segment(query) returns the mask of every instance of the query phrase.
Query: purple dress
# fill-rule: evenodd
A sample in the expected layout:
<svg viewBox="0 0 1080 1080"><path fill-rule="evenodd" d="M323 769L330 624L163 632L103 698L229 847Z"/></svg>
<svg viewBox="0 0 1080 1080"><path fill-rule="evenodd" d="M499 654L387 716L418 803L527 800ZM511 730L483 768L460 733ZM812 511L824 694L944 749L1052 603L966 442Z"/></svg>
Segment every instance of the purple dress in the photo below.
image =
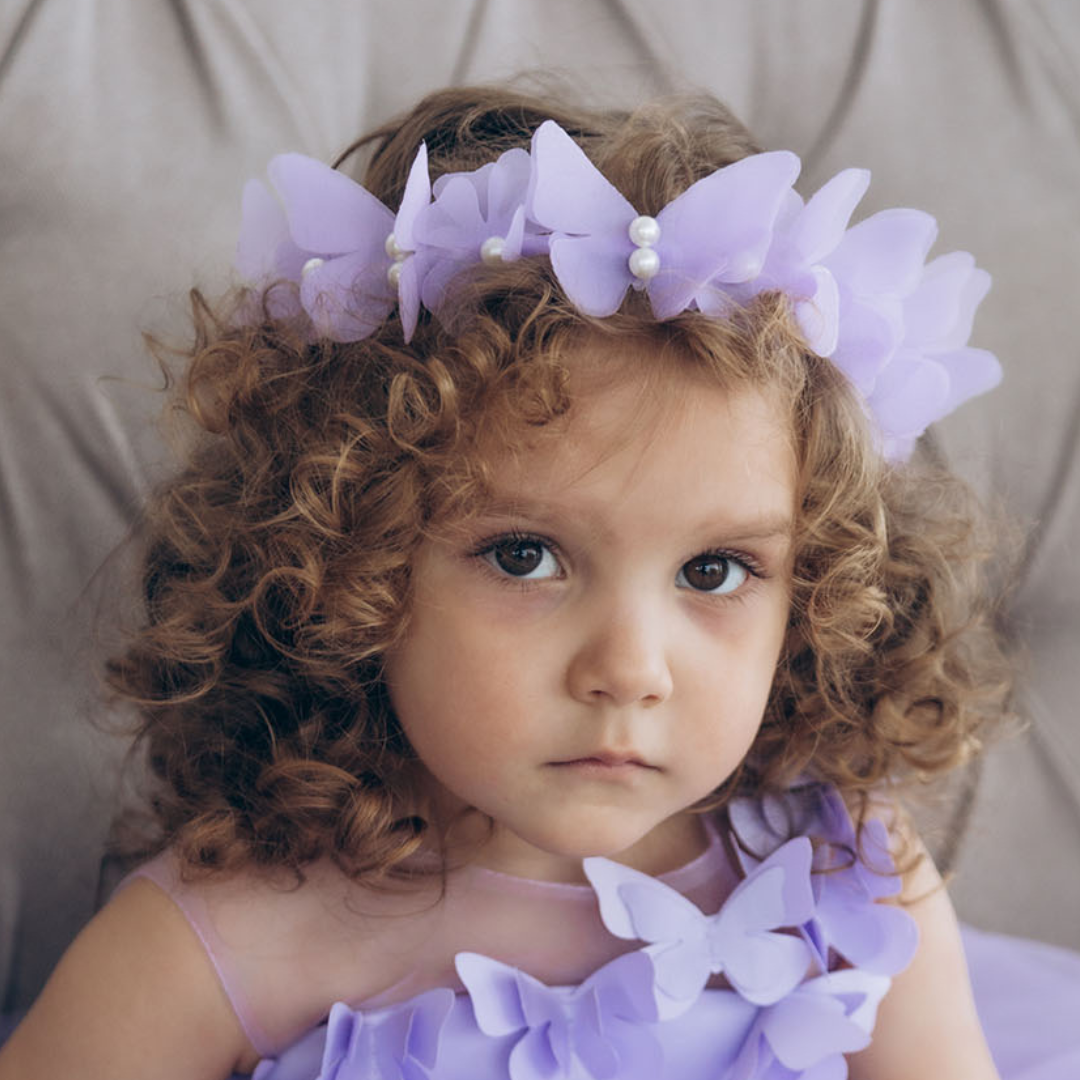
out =
<svg viewBox="0 0 1080 1080"><path fill-rule="evenodd" d="M169 892L202 940L251 1043L262 1056L255 1080L600 1080L844 1080L847 1054L869 1045L878 1004L917 946L914 923L901 908L876 902L898 889L881 824L870 822L858 847L842 801L830 790L811 784L778 800L734 802L730 811L741 878L737 883L725 840L711 823L709 851L676 871L653 878L604 859L585 860L588 887L529 881L470 866L451 874L438 904L423 905L404 924L371 907L357 909L355 892L339 894L341 874L313 867L306 888L252 891L250 882L182 885L167 854L137 870ZM1002 1080L1080 1080L1080 953L964 928L964 941L980 1016ZM338 1002L298 1024L296 1009L282 1008L302 985L306 1001ZM389 990L353 999L358 973L374 966L373 984ZM352 956L348 943L367 932L363 953Z"/></svg>
<svg viewBox="0 0 1080 1080"><path fill-rule="evenodd" d="M745 877L714 914L706 914L668 884L602 858L584 862L606 932L637 945L574 985L547 985L523 970L473 952L456 955L459 989L435 988L383 1008L334 1005L327 1021L260 1065L254 1080L441 1080L556 1080L656 1080L665 1076L685 1080L842 1080L848 1073L844 1055L869 1045L878 1004L917 946L914 921L900 908L875 902L900 888L886 850L885 827L871 821L854 860L855 831L837 794L812 785L782 800L737 802L730 810ZM1048 947L965 931L980 1009L1002 1080L1078 1080L1080 1076L1080 956ZM808 834L827 842L811 849Z"/></svg>

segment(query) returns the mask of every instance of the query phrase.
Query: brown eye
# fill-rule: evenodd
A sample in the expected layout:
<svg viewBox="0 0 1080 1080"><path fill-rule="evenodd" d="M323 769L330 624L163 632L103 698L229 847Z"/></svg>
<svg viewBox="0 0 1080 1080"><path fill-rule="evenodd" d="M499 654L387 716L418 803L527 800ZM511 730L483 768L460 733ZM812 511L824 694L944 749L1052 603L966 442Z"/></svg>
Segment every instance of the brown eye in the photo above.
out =
<svg viewBox="0 0 1080 1080"><path fill-rule="evenodd" d="M681 587L719 595L724 595L734 592L744 583L748 576L748 569L734 558L712 554L705 554L690 560L681 567L676 579L676 584Z"/></svg>
<svg viewBox="0 0 1080 1080"><path fill-rule="evenodd" d="M483 554L490 565L502 572L513 577L540 580L556 576L559 570L557 562L548 545L537 539L525 537L507 537L492 544Z"/></svg>

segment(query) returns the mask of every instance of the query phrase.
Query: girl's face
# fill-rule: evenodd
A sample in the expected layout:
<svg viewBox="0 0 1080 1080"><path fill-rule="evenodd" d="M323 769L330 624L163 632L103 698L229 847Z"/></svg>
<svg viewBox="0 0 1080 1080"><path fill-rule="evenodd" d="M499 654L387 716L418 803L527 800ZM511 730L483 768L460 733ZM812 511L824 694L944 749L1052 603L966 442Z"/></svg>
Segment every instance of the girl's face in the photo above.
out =
<svg viewBox="0 0 1080 1080"><path fill-rule="evenodd" d="M544 432L525 452L493 459L493 491L479 513L423 544L414 567L414 605L407 639L387 657L387 678L395 713L436 786L436 805L447 812L472 806L496 822L490 836L478 827L478 862L514 873L554 880L580 880L582 856L611 855L654 874L691 853L701 828L685 810L728 777L751 745L761 722L788 619L795 468L787 430L776 407L753 388L730 394L683 374L664 381L665 402L642 404L640 388L624 375L612 385L577 388L566 428Z"/></svg>

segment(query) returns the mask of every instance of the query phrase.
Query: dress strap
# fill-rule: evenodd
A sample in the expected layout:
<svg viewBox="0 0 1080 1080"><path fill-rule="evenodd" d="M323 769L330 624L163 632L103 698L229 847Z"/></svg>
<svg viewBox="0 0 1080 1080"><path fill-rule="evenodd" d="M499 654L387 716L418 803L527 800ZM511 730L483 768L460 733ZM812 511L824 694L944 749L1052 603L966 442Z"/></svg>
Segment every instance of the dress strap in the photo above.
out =
<svg viewBox="0 0 1080 1080"><path fill-rule="evenodd" d="M280 1049L280 1044L271 1039L256 1019L254 1009L240 977L229 961L231 950L224 945L216 922L201 890L186 886L181 879L175 857L167 850L131 872L118 884L113 896L137 878L145 878L162 890L182 913L201 943L214 968L220 982L241 1027L254 1049L264 1058Z"/></svg>

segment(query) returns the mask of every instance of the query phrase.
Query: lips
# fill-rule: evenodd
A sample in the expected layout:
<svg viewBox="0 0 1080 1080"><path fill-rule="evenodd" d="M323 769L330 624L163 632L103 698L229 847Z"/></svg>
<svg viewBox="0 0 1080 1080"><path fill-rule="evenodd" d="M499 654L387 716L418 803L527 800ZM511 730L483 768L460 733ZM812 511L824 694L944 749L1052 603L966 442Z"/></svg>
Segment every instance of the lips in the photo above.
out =
<svg viewBox="0 0 1080 1080"><path fill-rule="evenodd" d="M598 768L608 768L613 770L638 768L645 769L651 769L655 768L633 753L623 753L607 751L601 751L578 758L552 762L557 766L592 766Z"/></svg>

